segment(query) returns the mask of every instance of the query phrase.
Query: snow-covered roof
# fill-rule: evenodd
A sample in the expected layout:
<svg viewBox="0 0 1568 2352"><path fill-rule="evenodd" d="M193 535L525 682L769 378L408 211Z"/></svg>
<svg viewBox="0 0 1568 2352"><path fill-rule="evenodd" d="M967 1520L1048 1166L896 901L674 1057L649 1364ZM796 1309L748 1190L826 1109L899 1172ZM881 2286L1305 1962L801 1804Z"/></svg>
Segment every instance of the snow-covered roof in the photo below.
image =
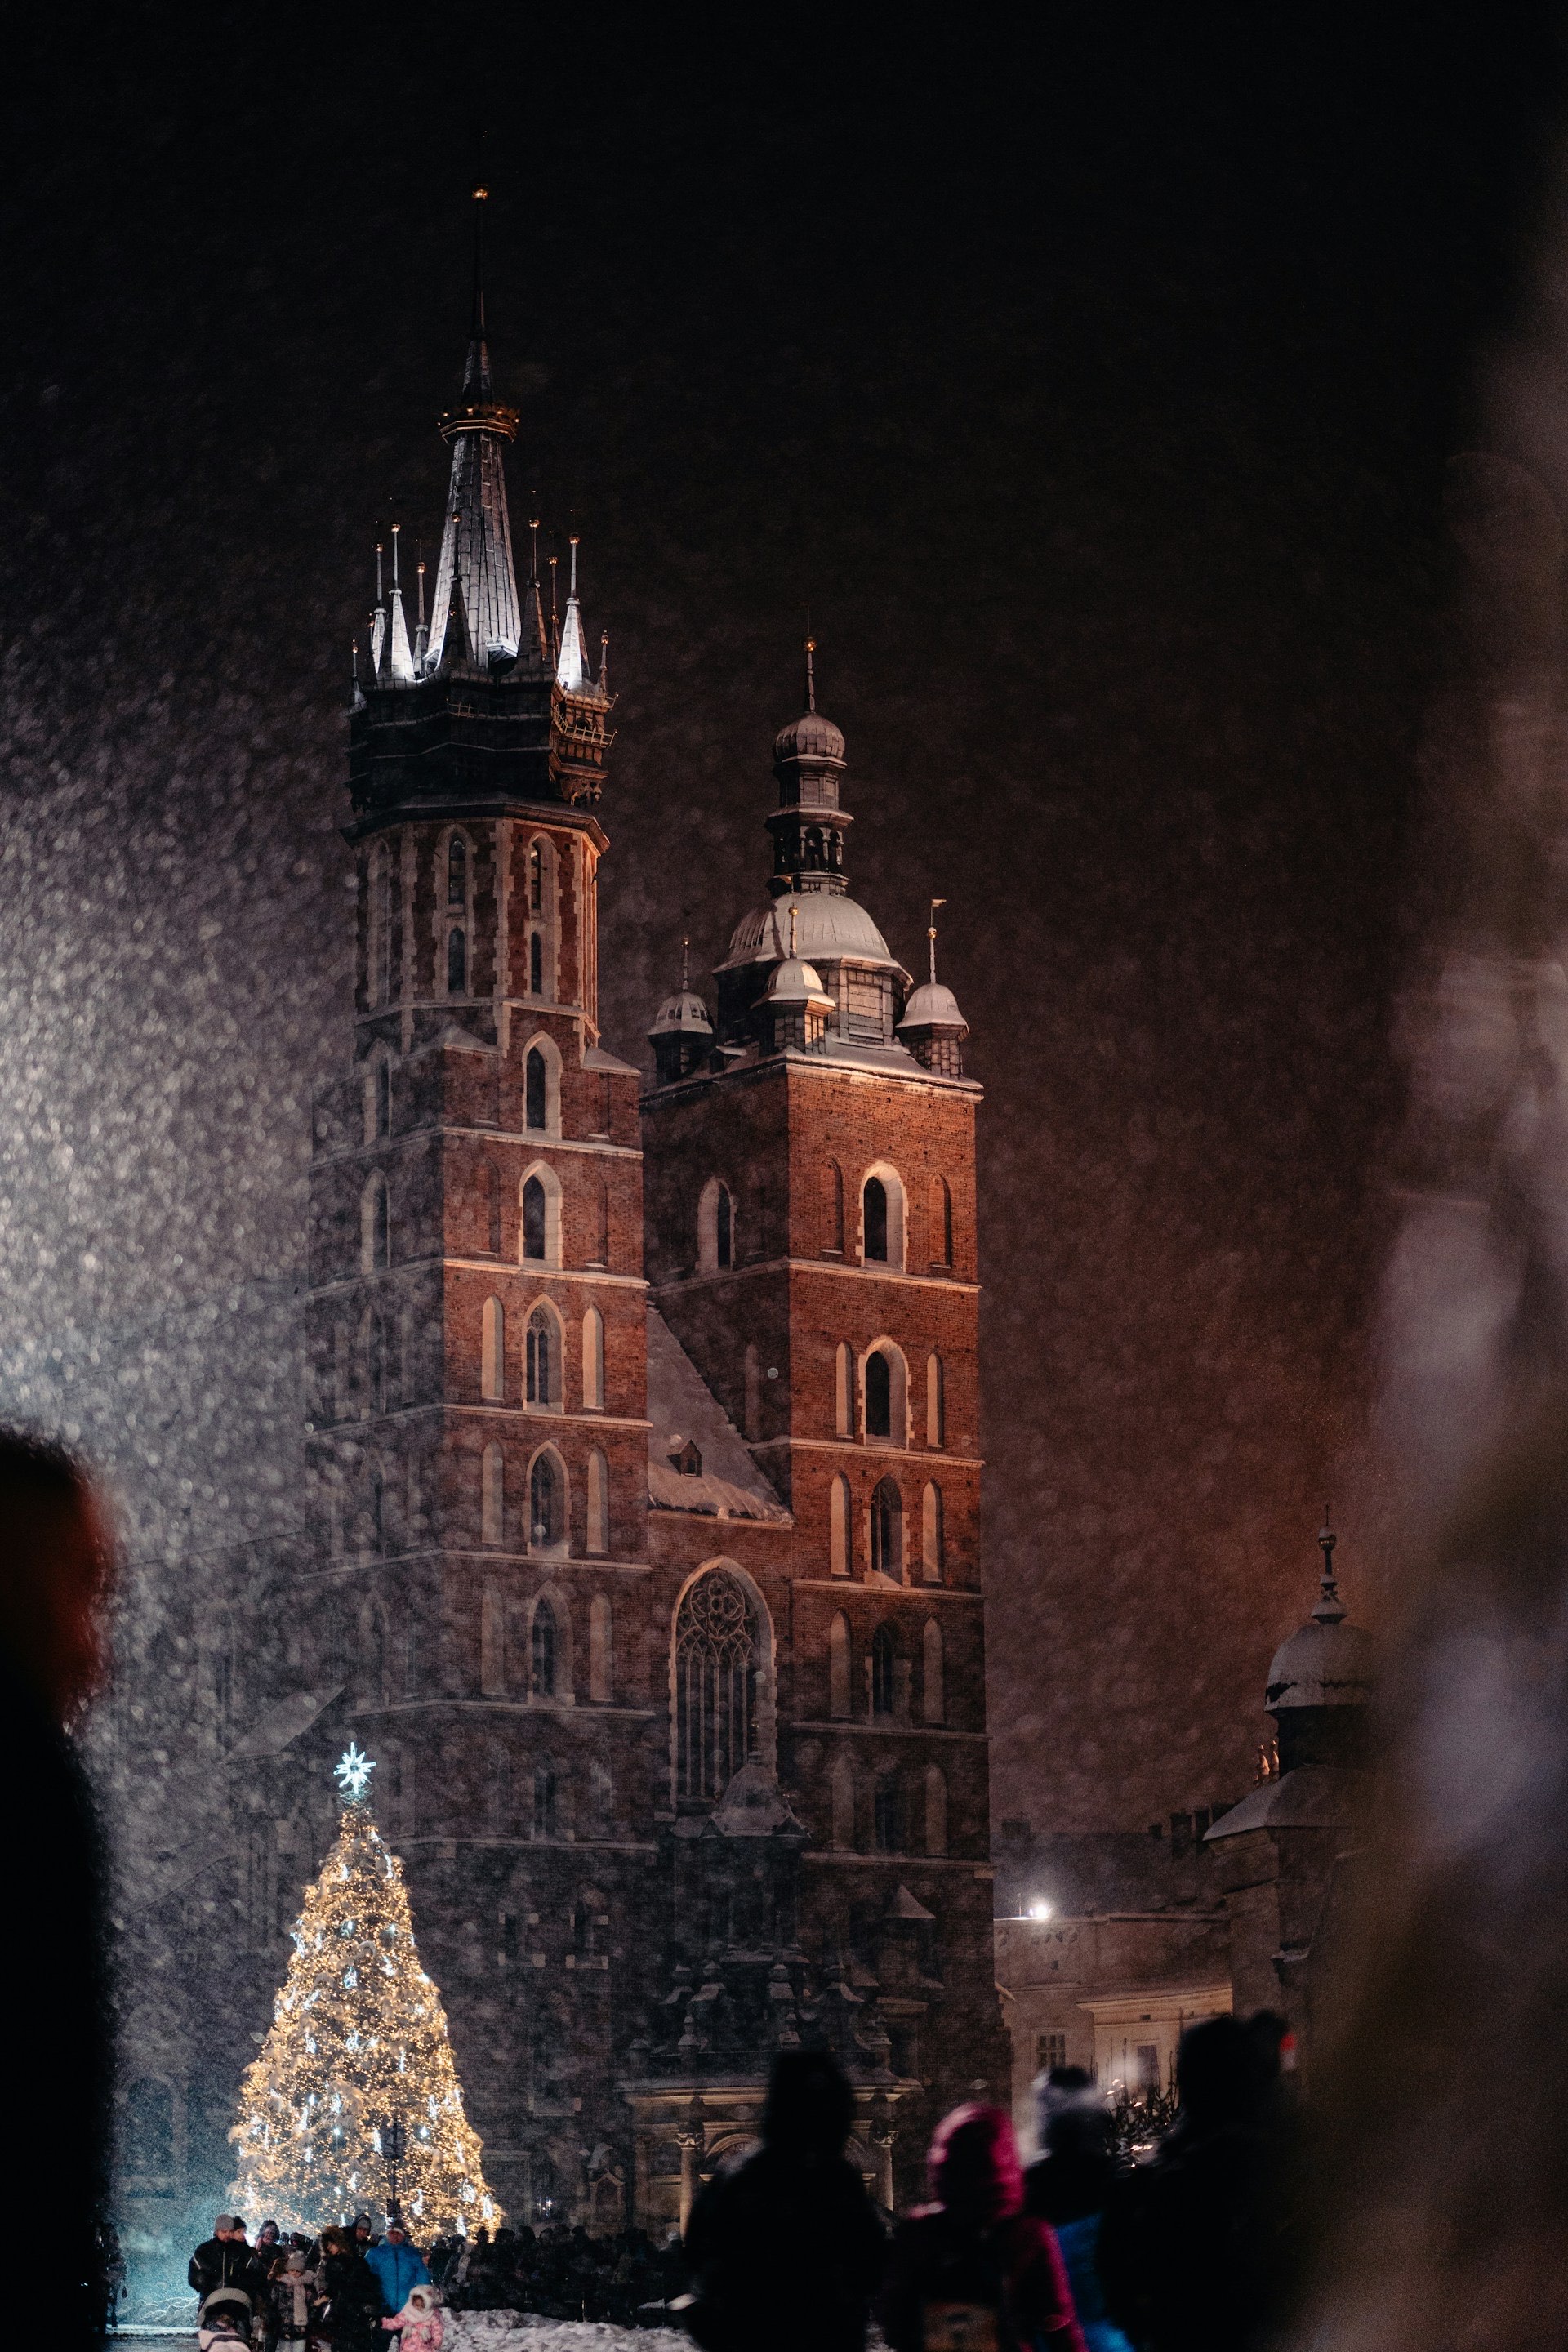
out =
<svg viewBox="0 0 1568 2352"><path fill-rule="evenodd" d="M791 1517L753 1461L749 1449L660 1315L650 1307L647 1316L647 1412L650 1423L648 1484L651 1507L788 1526ZM699 1473L679 1471L671 1456L685 1444L695 1444L702 1462Z"/></svg>

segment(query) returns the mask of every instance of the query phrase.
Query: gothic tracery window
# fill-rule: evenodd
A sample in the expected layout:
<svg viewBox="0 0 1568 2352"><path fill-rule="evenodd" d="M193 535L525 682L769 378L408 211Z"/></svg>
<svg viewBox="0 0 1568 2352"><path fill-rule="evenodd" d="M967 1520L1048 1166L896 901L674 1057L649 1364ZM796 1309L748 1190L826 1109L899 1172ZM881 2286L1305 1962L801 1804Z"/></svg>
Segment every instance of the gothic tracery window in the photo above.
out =
<svg viewBox="0 0 1568 2352"><path fill-rule="evenodd" d="M887 1188L881 1179L874 1176L867 1179L863 1192L863 1211L864 1256L867 1262L886 1263L889 1258L889 1203Z"/></svg>
<svg viewBox="0 0 1568 2352"><path fill-rule="evenodd" d="M530 1177L524 1184L522 1200L523 1258L543 1262L546 1255L546 1198L543 1184L538 1177Z"/></svg>
<svg viewBox="0 0 1568 2352"><path fill-rule="evenodd" d="M896 1581L902 1581L903 1565L902 1501L896 1481L884 1477L874 1488L871 1500L871 1564L873 1569Z"/></svg>
<svg viewBox="0 0 1568 2352"><path fill-rule="evenodd" d="M468 992L468 963L466 934L461 927L455 927L448 932L447 942L447 988L448 995L462 995Z"/></svg>
<svg viewBox="0 0 1568 2352"><path fill-rule="evenodd" d="M537 1698L552 1699L556 1696L557 1628L553 1611L548 1600L540 1600L534 1613L531 1633L531 1677L533 1696Z"/></svg>
<svg viewBox="0 0 1568 2352"><path fill-rule="evenodd" d="M891 1400L892 1381L890 1361L885 1352L878 1349L867 1358L865 1369L865 1425L868 1437L890 1437L892 1430Z"/></svg>
<svg viewBox="0 0 1568 2352"><path fill-rule="evenodd" d="M755 1736L760 1643L751 1599L739 1579L721 1568L698 1579L681 1601L675 1629L677 1792L680 1798L716 1800L746 1759Z"/></svg>
<svg viewBox="0 0 1568 2352"><path fill-rule="evenodd" d="M530 1316L526 1332L526 1400L531 1404L544 1406L555 1402L555 1366L553 1359L554 1332L552 1319L547 1308L540 1305Z"/></svg>

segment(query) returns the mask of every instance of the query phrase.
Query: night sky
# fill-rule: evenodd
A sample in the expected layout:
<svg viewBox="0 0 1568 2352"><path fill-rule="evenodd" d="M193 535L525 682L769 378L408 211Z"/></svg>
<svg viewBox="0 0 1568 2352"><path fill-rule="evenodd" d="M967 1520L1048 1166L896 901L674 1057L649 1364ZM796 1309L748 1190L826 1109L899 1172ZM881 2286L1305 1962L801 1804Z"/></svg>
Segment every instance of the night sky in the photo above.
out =
<svg viewBox="0 0 1568 2352"><path fill-rule="evenodd" d="M1269 1652L1312 1599L1318 1513L1335 1496L1351 1601L1368 1607L1383 1527L1368 1438L1370 1341L1400 1093L1389 1022L1431 883L1417 858L1433 708L1452 657L1444 461L1479 439L1478 377L1512 317L1562 89L1558 48L1525 9L1343 13L1079 8L987 20L734 16L123 10L108 42L13 26L3 172L0 1003L0 1403L66 1417L110 1465L140 1541L175 1516L193 1544L283 1523L297 1369L274 1313L299 1285L309 1092L349 1048L343 706L379 528L436 541L447 461L432 425L461 364L475 121L487 115L491 327L502 392L521 403L511 514L581 530L589 636L607 625L619 701L602 919L606 1042L634 1056L687 930L705 968L764 883L771 736L794 708L808 606L824 704L848 735L855 890L912 965L931 892L944 894L942 965L972 1024L981 1133L996 1812L1049 1826L1136 1825L1247 1784Z"/></svg>

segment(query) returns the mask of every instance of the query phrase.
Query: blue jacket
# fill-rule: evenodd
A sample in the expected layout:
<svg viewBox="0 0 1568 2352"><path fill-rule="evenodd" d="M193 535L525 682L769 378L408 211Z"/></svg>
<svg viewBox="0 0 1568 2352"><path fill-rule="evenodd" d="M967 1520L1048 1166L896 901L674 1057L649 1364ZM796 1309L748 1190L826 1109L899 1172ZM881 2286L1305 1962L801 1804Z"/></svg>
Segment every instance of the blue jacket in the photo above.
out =
<svg viewBox="0 0 1568 2352"><path fill-rule="evenodd" d="M414 2285L430 2284L430 2272L416 2248L407 2242L396 2247L384 2241L367 2249L365 2258L378 2280L388 2314L394 2315L402 2310Z"/></svg>

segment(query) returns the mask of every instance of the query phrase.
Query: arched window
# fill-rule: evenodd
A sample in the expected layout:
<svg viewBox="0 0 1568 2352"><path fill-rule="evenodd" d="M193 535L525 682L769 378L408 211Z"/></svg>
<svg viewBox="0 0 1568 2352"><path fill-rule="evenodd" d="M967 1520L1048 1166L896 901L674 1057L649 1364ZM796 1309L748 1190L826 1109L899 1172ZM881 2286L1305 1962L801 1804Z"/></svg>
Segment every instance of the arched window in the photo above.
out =
<svg viewBox="0 0 1568 2352"><path fill-rule="evenodd" d="M584 1314L582 1331L582 1368L583 1402L585 1410L603 1410L605 1399L604 1333L603 1318L596 1307L590 1306Z"/></svg>
<svg viewBox="0 0 1568 2352"><path fill-rule="evenodd" d="M847 1343L840 1342L837 1348L835 1360L835 1429L837 1434L848 1436L853 1434L853 1370L851 1352Z"/></svg>
<svg viewBox="0 0 1568 2352"><path fill-rule="evenodd" d="M837 1474L832 1479L829 1489L829 1562L831 1575L848 1577L852 1572L850 1536L851 1523L851 1496L847 1477Z"/></svg>
<svg viewBox="0 0 1568 2352"><path fill-rule="evenodd" d="M871 1647L871 1710L873 1717L891 1717L895 1712L896 1654L891 1631L886 1624L876 1629Z"/></svg>
<svg viewBox="0 0 1568 2352"><path fill-rule="evenodd" d="M727 1186L718 1178L710 1178L704 1185L699 1201L699 1270L704 1272L725 1270L733 1265L735 1235L732 1197Z"/></svg>
<svg viewBox="0 0 1568 2352"><path fill-rule="evenodd" d="M926 1371L926 1440L928 1446L938 1450L945 1444L945 1398L944 1368L941 1357L934 1352L928 1357Z"/></svg>
<svg viewBox="0 0 1568 2352"><path fill-rule="evenodd" d="M853 1767L847 1758L840 1756L834 1764L831 1778L832 1845L839 1851L853 1851L856 1842L855 1804L855 1786Z"/></svg>
<svg viewBox="0 0 1568 2352"><path fill-rule="evenodd" d="M889 1438L892 1433L891 1404L891 1364L886 1353L879 1349L868 1356L865 1370L865 1408L866 1433L868 1438Z"/></svg>
<svg viewBox="0 0 1568 2352"><path fill-rule="evenodd" d="M531 1310L526 1329L526 1402L536 1408L558 1407L561 1398L559 1329L551 1307L542 1302Z"/></svg>
<svg viewBox="0 0 1568 2352"><path fill-rule="evenodd" d="M368 874L366 999L372 1008L385 1003L388 994L389 932L389 868L385 845L377 844L372 853Z"/></svg>
<svg viewBox="0 0 1568 2352"><path fill-rule="evenodd" d="M536 929L531 934L529 943L529 992L535 996L543 996L543 941L542 933Z"/></svg>
<svg viewBox="0 0 1568 2352"><path fill-rule="evenodd" d="M530 1129L544 1132L548 1125L548 1074L544 1054L535 1045L529 1051L525 1064L525 1125Z"/></svg>
<svg viewBox="0 0 1568 2352"><path fill-rule="evenodd" d="M679 1605L675 1632L677 1794L685 1799L717 1799L746 1759L755 1738L760 1643L750 1596L738 1577L720 1568L696 1579Z"/></svg>
<svg viewBox="0 0 1568 2352"><path fill-rule="evenodd" d="M369 1477L369 1528L371 1549L375 1556L380 1557L386 1549L385 1475L383 1467L379 1462L372 1465Z"/></svg>
<svg viewBox="0 0 1568 2352"><path fill-rule="evenodd" d="M609 1478L607 1458L602 1450L596 1447L590 1450L586 1465L586 1549L590 1554L604 1555L610 1551L609 1501Z"/></svg>
<svg viewBox="0 0 1568 2352"><path fill-rule="evenodd" d="M548 1165L539 1164L525 1171L521 1192L520 1241L521 1260L558 1266L562 1264L562 1190L559 1178Z"/></svg>
<svg viewBox="0 0 1568 2352"><path fill-rule="evenodd" d="M905 1843L902 1796L897 1771L889 1770L879 1775L875 1787L873 1804L874 1842L877 1852L891 1853L905 1851Z"/></svg>
<svg viewBox="0 0 1568 2352"><path fill-rule="evenodd" d="M481 1594L480 1634L480 1690L483 1696L501 1697L507 1696L508 1686L505 1634L506 1629L506 1609L504 1596L497 1586L486 1584Z"/></svg>
<svg viewBox="0 0 1568 2352"><path fill-rule="evenodd" d="M882 1478L873 1490L870 1510L870 1553L872 1569L897 1582L903 1581L904 1556L901 1496L897 1483L891 1478Z"/></svg>
<svg viewBox="0 0 1568 2352"><path fill-rule="evenodd" d="M859 1251L863 1264L884 1265L901 1271L905 1262L905 1199L901 1180L890 1166L883 1162L867 1171L861 1184Z"/></svg>
<svg viewBox="0 0 1568 2352"><path fill-rule="evenodd" d="M543 850L540 842L536 840L531 845L528 856L528 901L530 911L538 914L543 912Z"/></svg>
<svg viewBox="0 0 1568 2352"><path fill-rule="evenodd" d="M940 1768L934 1764L927 1767L924 1777L925 1811L925 1851L931 1855L944 1855L948 1849L948 1794L945 1778Z"/></svg>
<svg viewBox="0 0 1568 2352"><path fill-rule="evenodd" d="M743 1359L744 1435L755 1441L761 1434L762 1409L762 1370L759 1352L753 1343L747 1342Z"/></svg>
<svg viewBox="0 0 1568 2352"><path fill-rule="evenodd" d="M535 1607L531 1635L531 1668L532 1695L536 1699L553 1700L557 1694L557 1626L553 1610L548 1599L541 1599Z"/></svg>
<svg viewBox="0 0 1568 2352"><path fill-rule="evenodd" d="M878 1176L867 1178L862 1193L863 1256L867 1263L887 1263L889 1256L889 1206L887 1188Z"/></svg>
<svg viewBox="0 0 1568 2352"><path fill-rule="evenodd" d="M847 1618L840 1611L832 1620L829 1630L829 1714L835 1719L848 1719L852 1713L850 1628Z"/></svg>
<svg viewBox="0 0 1568 2352"><path fill-rule="evenodd" d="M922 1635L922 1713L927 1725L942 1725L945 1721L944 1658L943 1638L939 1623L933 1619L927 1622Z"/></svg>
<svg viewBox="0 0 1568 2352"><path fill-rule="evenodd" d="M556 1458L548 1449L536 1456L530 1473L530 1543L535 1550L558 1548L564 1540L564 1479Z"/></svg>
<svg viewBox="0 0 1568 2352"><path fill-rule="evenodd" d="M449 909L466 909L468 877L468 845L462 835L453 834L448 844L447 903Z"/></svg>
<svg viewBox="0 0 1568 2352"><path fill-rule="evenodd" d="M500 1300L492 1296L485 1301L481 1314L481 1399L486 1402L502 1402L504 1395L504 1310Z"/></svg>
<svg viewBox="0 0 1568 2352"><path fill-rule="evenodd" d="M481 1246L493 1255L499 1255L501 1248L501 1181L500 1171L493 1162L482 1163L479 1176L479 1190L484 1238Z"/></svg>
<svg viewBox="0 0 1568 2352"><path fill-rule="evenodd" d="M601 1593L594 1596L590 1603L589 1622L589 1694L592 1704L610 1705L613 1696L613 1633L612 1605L608 1596Z"/></svg>
<svg viewBox="0 0 1568 2352"><path fill-rule="evenodd" d="M614 1818L614 1790L611 1772L603 1763L595 1762L589 1769L589 1811L590 1834L596 1838L608 1837L612 1832Z"/></svg>
<svg viewBox="0 0 1568 2352"><path fill-rule="evenodd" d="M933 1482L929 1482L923 1489L921 1513L921 1554L923 1580L928 1583L939 1583L942 1579L944 1556L943 1506L941 1488Z"/></svg>
<svg viewBox="0 0 1568 2352"><path fill-rule="evenodd" d="M386 1269L390 1264L390 1216L388 1193L385 1179L378 1171L368 1178L362 1198L362 1271L368 1274Z"/></svg>
<svg viewBox="0 0 1568 2352"><path fill-rule="evenodd" d="M828 1160L823 1175L825 1252L841 1255L844 1246L844 1186L842 1171L836 1160Z"/></svg>
<svg viewBox="0 0 1568 2352"><path fill-rule="evenodd" d="M384 1415L387 1409L387 1370L385 1333L381 1317L373 1311L366 1316L363 1331L365 1391L369 1414L374 1416Z"/></svg>
<svg viewBox="0 0 1568 2352"><path fill-rule="evenodd" d="M932 1180L931 1191L931 1224L930 1245L931 1263L946 1267L952 1265L952 1216L951 1191L945 1178L938 1176Z"/></svg>
<svg viewBox="0 0 1568 2352"><path fill-rule="evenodd" d="M544 1186L537 1176L530 1176L524 1183L522 1197L523 1257L543 1263L546 1257L547 1241L547 1204Z"/></svg>
<svg viewBox="0 0 1568 2352"><path fill-rule="evenodd" d="M468 992L468 954L466 932L462 927L455 926L448 931L447 944L447 993L451 996L462 996Z"/></svg>
<svg viewBox="0 0 1568 2352"><path fill-rule="evenodd" d="M553 1762L546 1758L536 1764L533 1778L533 1834L536 1839L552 1840L559 1836L559 1811L557 1772Z"/></svg>
<svg viewBox="0 0 1568 2352"><path fill-rule="evenodd" d="M363 1115L363 1138L367 1144L390 1134L391 1095L390 1061L384 1051L378 1050L366 1066L364 1076Z"/></svg>
<svg viewBox="0 0 1568 2352"><path fill-rule="evenodd" d="M499 1545L502 1542L504 1497L504 1459L502 1447L492 1442L484 1448L481 1462L481 1542L487 1545Z"/></svg>

